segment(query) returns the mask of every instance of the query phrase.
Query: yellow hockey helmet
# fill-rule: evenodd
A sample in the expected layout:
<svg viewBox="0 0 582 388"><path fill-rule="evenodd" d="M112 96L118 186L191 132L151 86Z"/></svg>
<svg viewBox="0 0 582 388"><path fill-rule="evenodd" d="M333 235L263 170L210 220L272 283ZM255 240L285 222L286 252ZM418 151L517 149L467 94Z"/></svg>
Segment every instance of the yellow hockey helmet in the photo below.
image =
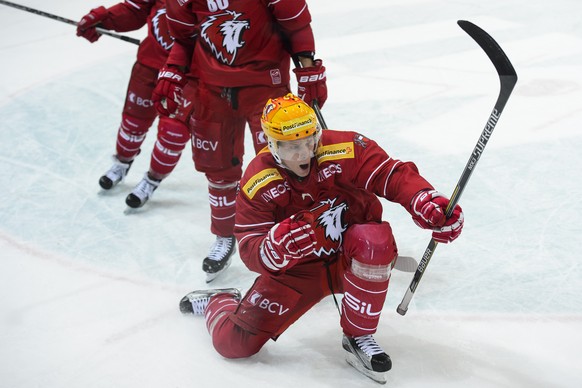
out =
<svg viewBox="0 0 582 388"><path fill-rule="evenodd" d="M312 135L319 130L315 113L313 109L297 96L290 93L282 97L270 99L264 107L261 119L262 129L267 136L277 140L298 140Z"/></svg>
<svg viewBox="0 0 582 388"><path fill-rule="evenodd" d="M268 100L263 110L261 121L262 129L267 138L269 148L275 159L280 164L284 158L283 155L279 155L279 143L282 142L299 140L311 137L314 141L315 148L313 154L317 147L321 133L321 128L317 120L314 110L300 98L290 93L284 96Z"/></svg>

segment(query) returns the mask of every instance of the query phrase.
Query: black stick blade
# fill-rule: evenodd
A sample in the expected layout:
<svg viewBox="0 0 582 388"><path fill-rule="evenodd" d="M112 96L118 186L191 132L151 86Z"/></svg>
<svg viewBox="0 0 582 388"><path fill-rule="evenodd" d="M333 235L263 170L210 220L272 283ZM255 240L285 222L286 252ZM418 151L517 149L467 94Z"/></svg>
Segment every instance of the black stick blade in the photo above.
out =
<svg viewBox="0 0 582 388"><path fill-rule="evenodd" d="M506 76L515 77L515 82L517 82L517 75L515 70L509 59L497 42L485 31L476 25L466 20L458 20L457 24L480 45L496 68L497 72L500 76Z"/></svg>

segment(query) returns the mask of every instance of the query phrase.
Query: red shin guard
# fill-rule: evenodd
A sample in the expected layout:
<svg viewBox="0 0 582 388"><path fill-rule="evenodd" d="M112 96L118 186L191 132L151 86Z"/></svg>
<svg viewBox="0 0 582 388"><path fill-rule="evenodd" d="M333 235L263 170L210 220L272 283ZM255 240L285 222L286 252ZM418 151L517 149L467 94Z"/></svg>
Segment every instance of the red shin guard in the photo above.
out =
<svg viewBox="0 0 582 388"><path fill-rule="evenodd" d="M214 235L226 237L233 235L235 216L235 202L238 189L238 182L215 182L209 180L209 201L211 212L211 231Z"/></svg>
<svg viewBox="0 0 582 388"><path fill-rule="evenodd" d="M165 117L160 117L158 128L157 140L154 146L151 157L150 166L150 173L157 179L163 179L173 171L179 160L182 152L190 137L187 126L182 122Z"/></svg>

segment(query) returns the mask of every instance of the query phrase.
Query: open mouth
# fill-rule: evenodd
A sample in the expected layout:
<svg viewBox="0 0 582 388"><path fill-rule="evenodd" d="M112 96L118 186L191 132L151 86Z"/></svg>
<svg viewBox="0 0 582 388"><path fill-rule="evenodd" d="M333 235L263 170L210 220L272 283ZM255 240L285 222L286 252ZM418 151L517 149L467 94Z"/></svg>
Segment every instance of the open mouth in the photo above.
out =
<svg viewBox="0 0 582 388"><path fill-rule="evenodd" d="M299 167L303 170L308 170L310 165L309 163L304 163L306 164L300 164Z"/></svg>

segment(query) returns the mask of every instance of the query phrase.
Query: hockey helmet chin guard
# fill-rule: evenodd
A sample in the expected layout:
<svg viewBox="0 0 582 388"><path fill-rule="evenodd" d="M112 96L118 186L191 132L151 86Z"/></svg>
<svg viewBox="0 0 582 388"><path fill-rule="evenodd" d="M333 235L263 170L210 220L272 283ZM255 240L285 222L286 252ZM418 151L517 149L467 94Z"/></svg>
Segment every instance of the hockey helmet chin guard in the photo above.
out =
<svg viewBox="0 0 582 388"><path fill-rule="evenodd" d="M265 105L261 119L261 123L262 129L266 136L270 152L279 164L283 164L283 160L310 159L315 156L315 152L319 144L319 140L321 135L321 128L317 120L314 110L302 100L291 93L281 97L270 99ZM301 149L308 149L308 155L297 150Z"/></svg>

